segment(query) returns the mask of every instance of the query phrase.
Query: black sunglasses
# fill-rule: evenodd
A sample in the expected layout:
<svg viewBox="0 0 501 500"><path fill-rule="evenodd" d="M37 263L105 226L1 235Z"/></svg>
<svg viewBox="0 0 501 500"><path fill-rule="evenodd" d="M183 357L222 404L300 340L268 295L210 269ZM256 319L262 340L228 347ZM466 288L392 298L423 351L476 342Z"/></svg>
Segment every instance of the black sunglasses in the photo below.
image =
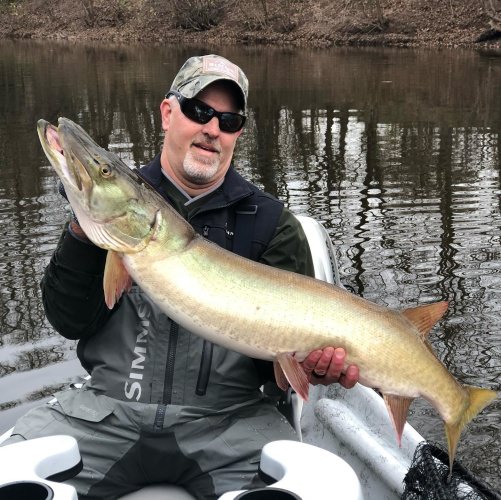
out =
<svg viewBox="0 0 501 500"><path fill-rule="evenodd" d="M235 133L242 129L246 120L246 116L237 113L227 112L220 112L203 102L195 98L187 98L181 95L179 92L170 90L165 97L168 98L172 95L176 97L180 105L180 109L186 117L195 122L201 124L207 124L213 117L217 117L219 122L219 127L221 131L229 133Z"/></svg>

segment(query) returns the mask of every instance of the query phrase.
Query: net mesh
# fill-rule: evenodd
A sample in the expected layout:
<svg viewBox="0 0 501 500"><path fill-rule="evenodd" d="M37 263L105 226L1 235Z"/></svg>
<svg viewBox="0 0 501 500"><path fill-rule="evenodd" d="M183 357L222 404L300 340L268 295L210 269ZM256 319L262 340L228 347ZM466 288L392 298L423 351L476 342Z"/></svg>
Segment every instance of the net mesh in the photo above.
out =
<svg viewBox="0 0 501 500"><path fill-rule="evenodd" d="M455 460L452 475L450 482L448 478L449 472L449 458L447 453L436 444L424 441L418 445L409 470L404 479L405 488L401 500L501 500L501 494L495 491L487 484L475 476Z"/></svg>

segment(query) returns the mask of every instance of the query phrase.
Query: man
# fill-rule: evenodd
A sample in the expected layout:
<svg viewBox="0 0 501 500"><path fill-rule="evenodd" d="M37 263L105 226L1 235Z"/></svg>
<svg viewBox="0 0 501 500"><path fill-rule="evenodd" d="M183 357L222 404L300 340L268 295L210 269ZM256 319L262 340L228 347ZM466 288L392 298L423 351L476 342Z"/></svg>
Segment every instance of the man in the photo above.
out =
<svg viewBox="0 0 501 500"><path fill-rule="evenodd" d="M149 483L169 482L182 485L199 499L213 499L228 491L259 484L256 474L261 447L274 439L295 439L293 430L258 388L273 377L271 364L232 352L203 340L166 317L136 285L110 312L103 301L102 280L106 252L90 243L75 219L65 230L42 280L43 302L48 319L62 336L79 340L77 355L92 377L81 390L67 390L56 395L57 402L34 410L18 422L10 442L53 434L70 434L77 438L85 467L72 482L81 498L115 498ZM180 70L160 107L164 137L162 153L140 171L146 180L203 236L236 253L271 266L311 275L313 270L305 235L296 219L280 202L243 179L231 166L234 147L244 127L248 84L242 69L220 56L191 57ZM328 348L311 353L302 364L312 384L339 382L351 388L359 378L357 368L351 365L343 374L344 350Z"/></svg>

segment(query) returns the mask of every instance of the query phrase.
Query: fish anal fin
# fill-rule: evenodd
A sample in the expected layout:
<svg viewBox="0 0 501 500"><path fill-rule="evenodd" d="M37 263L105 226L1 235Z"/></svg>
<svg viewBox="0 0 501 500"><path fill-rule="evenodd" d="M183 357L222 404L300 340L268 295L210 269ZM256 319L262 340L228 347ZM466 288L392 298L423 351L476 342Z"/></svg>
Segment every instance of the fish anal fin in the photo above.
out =
<svg viewBox="0 0 501 500"><path fill-rule="evenodd" d="M308 399L309 387L309 382L306 374L297 359L291 353L281 353L276 355L275 363L278 363L285 378L291 386L302 399L306 401ZM277 378L277 383L282 390L284 388L279 384L284 382ZM277 375L277 367L275 367L275 375ZM285 383L285 389L288 387Z"/></svg>
<svg viewBox="0 0 501 500"><path fill-rule="evenodd" d="M408 413L409 408L414 398L410 398L389 394L383 394L383 398L385 402L392 422L397 435L397 441L399 446L401 446L401 440Z"/></svg>
<svg viewBox="0 0 501 500"><path fill-rule="evenodd" d="M105 300L108 308L111 310L120 298L124 291L129 291L132 284L132 280L122 262L122 260L116 252L108 251L106 261L103 281L103 285Z"/></svg>
<svg viewBox="0 0 501 500"><path fill-rule="evenodd" d="M401 312L417 329L421 338L425 339L428 335L434 325L442 318L448 307L448 301L442 301L431 304L406 309Z"/></svg>
<svg viewBox="0 0 501 500"><path fill-rule="evenodd" d="M469 399L469 404L460 417L456 422L450 423L445 422L445 430L448 446L450 472L449 473L449 479L452 474L452 468L460 435L464 427L492 401L499 395L494 390L487 389L466 385L462 387L467 391Z"/></svg>

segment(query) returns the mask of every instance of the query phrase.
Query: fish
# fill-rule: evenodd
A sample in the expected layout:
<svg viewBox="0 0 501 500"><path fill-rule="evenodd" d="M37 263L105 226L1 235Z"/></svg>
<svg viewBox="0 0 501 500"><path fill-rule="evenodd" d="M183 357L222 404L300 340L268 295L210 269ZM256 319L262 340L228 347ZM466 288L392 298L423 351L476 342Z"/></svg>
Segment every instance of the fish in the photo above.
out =
<svg viewBox="0 0 501 500"><path fill-rule="evenodd" d="M67 118L60 117L57 127L44 120L39 120L37 128L42 148L63 184L68 200L88 238L96 245L108 251L103 282L104 294L108 308L113 308L133 282L137 283L168 316L191 331L212 342L254 358L273 361L276 383L284 390L291 386L304 400L308 397L309 381L300 363L310 352L330 346L341 347L346 351L346 365L355 364L359 369L359 382L382 393L400 444L410 404L415 398L422 397L434 407L444 421L451 471L460 435L465 425L498 396L494 390L460 384L433 352L427 335L447 311L448 303L443 301L400 310L394 310L367 300L340 287L317 279L270 267L233 254L202 237L143 179L138 170L128 167L118 156L98 146L82 127Z"/></svg>

